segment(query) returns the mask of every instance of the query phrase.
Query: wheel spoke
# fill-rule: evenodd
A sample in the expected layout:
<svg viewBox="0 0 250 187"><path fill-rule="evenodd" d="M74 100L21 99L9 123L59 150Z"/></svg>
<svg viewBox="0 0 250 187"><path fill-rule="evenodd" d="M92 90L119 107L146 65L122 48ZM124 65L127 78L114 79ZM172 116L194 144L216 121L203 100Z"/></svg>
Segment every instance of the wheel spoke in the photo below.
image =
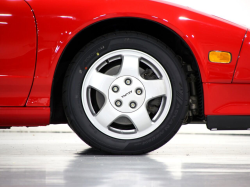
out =
<svg viewBox="0 0 250 187"><path fill-rule="evenodd" d="M108 90L110 86L115 79L115 78L116 77L107 75L97 72L97 71L93 73L92 72L90 83L89 81L89 86L101 92L106 96L108 96Z"/></svg>
<svg viewBox="0 0 250 187"><path fill-rule="evenodd" d="M162 80L145 80L144 79L143 84L146 90L146 101L148 101L161 96L166 96L167 92L166 89L166 85L165 85L166 83Z"/></svg>
<svg viewBox="0 0 250 187"><path fill-rule="evenodd" d="M131 121L137 129L138 131L139 132L144 130L148 128L152 125L152 122L149 116L145 106L142 106L140 109L135 112L128 114L128 116Z"/></svg>
<svg viewBox="0 0 250 187"><path fill-rule="evenodd" d="M107 128L113 121L119 117L120 114L121 113L116 110L110 105L109 101L107 101L102 108L95 117L97 121L105 127Z"/></svg>
<svg viewBox="0 0 250 187"><path fill-rule="evenodd" d="M132 76L136 77L139 76L139 58L135 56L131 55L124 55L123 58L122 66L120 71L119 76L129 75Z"/></svg>

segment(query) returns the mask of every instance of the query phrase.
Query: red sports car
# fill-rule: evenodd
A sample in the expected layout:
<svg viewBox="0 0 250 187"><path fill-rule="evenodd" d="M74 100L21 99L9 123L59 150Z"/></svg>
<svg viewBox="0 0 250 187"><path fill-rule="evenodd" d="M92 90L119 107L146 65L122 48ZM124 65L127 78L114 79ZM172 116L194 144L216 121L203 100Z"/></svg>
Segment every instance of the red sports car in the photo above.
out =
<svg viewBox="0 0 250 187"><path fill-rule="evenodd" d="M246 130L250 128L250 34L248 29L225 20L184 7L158 0L60 0L17 0L13 1L1 0L0 5L0 128L9 128L15 126L42 126L52 124L67 123L82 140L93 147L114 154L142 154L153 150L163 145L174 136L182 124L205 122L210 130Z"/></svg>

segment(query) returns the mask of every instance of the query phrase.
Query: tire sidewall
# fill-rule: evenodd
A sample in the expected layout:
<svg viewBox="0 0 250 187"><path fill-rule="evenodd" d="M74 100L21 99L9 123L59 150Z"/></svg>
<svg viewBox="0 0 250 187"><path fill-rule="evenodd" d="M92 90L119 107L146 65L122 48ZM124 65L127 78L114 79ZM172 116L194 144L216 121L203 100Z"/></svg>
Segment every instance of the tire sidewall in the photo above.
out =
<svg viewBox="0 0 250 187"><path fill-rule="evenodd" d="M70 70L68 80L64 82L67 89L64 100L66 106L67 104L66 115L72 128L78 135L82 139L90 145L97 148L114 153L123 154L131 154L142 153L150 151L161 146L171 139L176 133L180 127L187 111L188 89L185 74L179 62L172 51L156 40L140 34L129 33L119 33L121 34L111 35L97 39L97 40L81 50L75 59L72 67ZM91 65L102 56L112 51L118 50L121 49L132 49L141 51L155 58L162 66L168 74L172 88L172 103L168 114L164 121L158 128L146 136L136 139L128 140L112 138L112 137L106 135L97 129L90 121L84 111L82 103L81 92L83 81Z"/></svg>

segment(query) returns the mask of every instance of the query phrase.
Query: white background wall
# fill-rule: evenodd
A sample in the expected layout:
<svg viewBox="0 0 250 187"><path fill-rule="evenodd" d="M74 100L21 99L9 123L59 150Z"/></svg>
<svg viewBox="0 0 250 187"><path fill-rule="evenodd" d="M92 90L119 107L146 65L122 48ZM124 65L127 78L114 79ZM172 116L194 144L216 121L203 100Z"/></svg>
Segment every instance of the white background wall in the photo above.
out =
<svg viewBox="0 0 250 187"><path fill-rule="evenodd" d="M250 0L166 0L166 1L182 5L187 6L194 9L210 14L220 17L247 27L250 28Z"/></svg>

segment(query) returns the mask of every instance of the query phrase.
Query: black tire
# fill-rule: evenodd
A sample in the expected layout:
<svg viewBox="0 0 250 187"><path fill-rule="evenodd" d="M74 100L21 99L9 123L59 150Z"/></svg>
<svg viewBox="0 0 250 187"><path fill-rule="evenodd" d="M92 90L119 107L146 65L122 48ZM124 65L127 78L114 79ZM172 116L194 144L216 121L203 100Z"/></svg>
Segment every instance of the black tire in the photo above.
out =
<svg viewBox="0 0 250 187"><path fill-rule="evenodd" d="M169 48L159 41L152 37L141 33L131 32L115 32L98 38L79 51L79 52L70 64L64 79L63 92L63 100L64 108L68 121L69 125L80 138L89 145L97 149L113 154L143 154L154 150L165 144L167 142L175 135L181 126L184 119L187 113L188 107L189 91L185 73L177 57ZM172 88L172 103L168 114L163 123L155 130L151 133L141 138L128 140L112 138L98 130L89 120L82 106L81 93L82 84L85 76L88 70L84 67L90 67L98 58L107 53L119 49L135 49L151 55L160 62L168 74ZM99 56L94 55L98 52Z"/></svg>

